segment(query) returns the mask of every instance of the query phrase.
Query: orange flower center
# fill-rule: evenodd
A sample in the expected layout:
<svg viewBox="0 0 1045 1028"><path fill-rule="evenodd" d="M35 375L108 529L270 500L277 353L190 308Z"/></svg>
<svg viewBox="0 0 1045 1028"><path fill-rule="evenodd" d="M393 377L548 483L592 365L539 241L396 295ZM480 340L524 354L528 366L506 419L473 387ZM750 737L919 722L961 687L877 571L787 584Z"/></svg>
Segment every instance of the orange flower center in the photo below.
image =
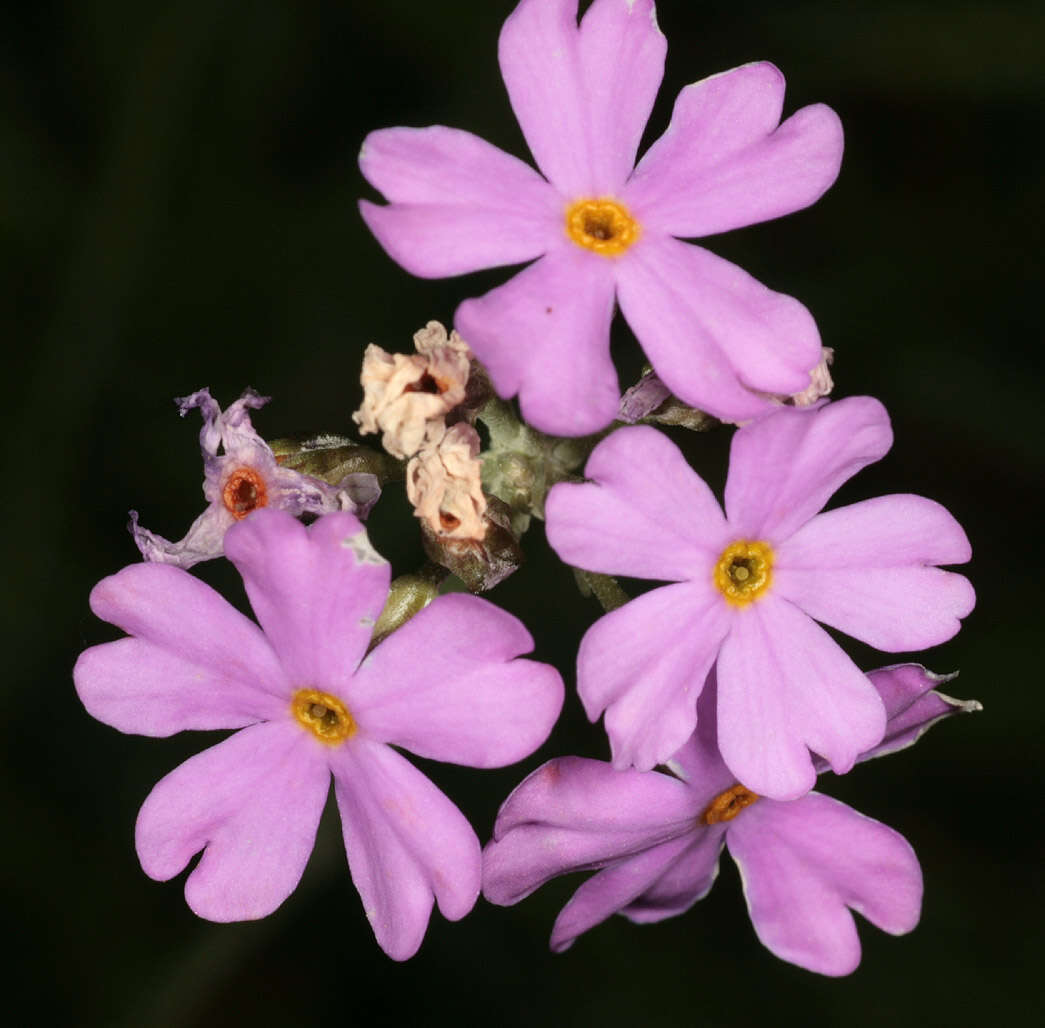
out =
<svg viewBox="0 0 1045 1028"><path fill-rule="evenodd" d="M338 745L357 732L357 725L343 702L336 697L316 689L298 689L292 697L291 710L296 720L322 743L332 746Z"/></svg>
<svg viewBox="0 0 1045 1028"><path fill-rule="evenodd" d="M710 825L732 820L745 808L758 800L759 796L738 783L715 798L702 815L703 824Z"/></svg>
<svg viewBox="0 0 1045 1028"><path fill-rule="evenodd" d="M771 587L774 552L767 542L738 540L725 549L715 566L713 577L715 585L731 605L739 607L746 606L761 596Z"/></svg>
<svg viewBox="0 0 1045 1028"><path fill-rule="evenodd" d="M241 467L232 472L226 481L222 493L222 499L225 507L237 520L241 520L254 510L267 504L267 490L264 480L258 472L251 468Z"/></svg>
<svg viewBox="0 0 1045 1028"><path fill-rule="evenodd" d="M565 216L566 233L575 244L607 257L619 256L629 249L638 238L642 229L623 204L609 197L581 199L567 207Z"/></svg>

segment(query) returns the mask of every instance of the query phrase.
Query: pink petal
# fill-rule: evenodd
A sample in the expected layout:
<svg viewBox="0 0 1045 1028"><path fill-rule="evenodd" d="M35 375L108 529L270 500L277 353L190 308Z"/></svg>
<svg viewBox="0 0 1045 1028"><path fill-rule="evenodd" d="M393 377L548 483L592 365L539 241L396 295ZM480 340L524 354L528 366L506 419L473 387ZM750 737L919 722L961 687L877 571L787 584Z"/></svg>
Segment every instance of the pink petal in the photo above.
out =
<svg viewBox="0 0 1045 1028"><path fill-rule="evenodd" d="M689 582L654 589L603 617L584 635L578 654L578 691L590 719L594 721L603 713L616 767L646 770L666 761L685 743L697 724L696 703L732 619L726 605L709 584Z"/></svg>
<svg viewBox="0 0 1045 1028"><path fill-rule="evenodd" d="M719 744L723 760L743 784L759 795L779 799L795 799L814 785L816 775L807 747L825 758L838 774L849 771L859 754L881 741L886 721L882 701L868 680L823 629L789 602L769 594L737 613L721 650L718 665Z"/></svg>
<svg viewBox="0 0 1045 1028"><path fill-rule="evenodd" d="M455 921L469 913L480 891L481 859L479 842L463 814L424 775L388 746L358 737L332 751L330 760L350 871L379 945L392 959L407 960L422 944L434 899L445 917Z"/></svg>
<svg viewBox="0 0 1045 1028"><path fill-rule="evenodd" d="M666 763L672 773L688 784L696 802L703 812L716 797L736 783L736 777L723 762L718 746L717 667L713 666L707 676L705 685L697 701L697 728L683 745Z"/></svg>
<svg viewBox="0 0 1045 1028"><path fill-rule="evenodd" d="M483 886L485 898L498 905L514 904L554 877L573 871L591 869L646 850L665 841L690 834L698 811L686 786L670 776L655 772L617 771L607 763L573 756L550 761L526 778L503 803L494 828L494 840L484 850Z"/></svg>
<svg viewBox="0 0 1045 1028"><path fill-rule="evenodd" d="M134 564L99 582L91 592L90 607L98 617L181 660L206 669L218 677L286 699L288 686L286 676L271 646L258 626L233 608L221 595L182 569L160 564Z"/></svg>
<svg viewBox="0 0 1045 1028"><path fill-rule="evenodd" d="M666 43L657 28L651 0L596 0L577 29L577 0L522 0L504 24L499 43L500 66L512 106L540 170L565 194L572 197L612 194L619 191L632 167L637 146L662 77Z"/></svg>
<svg viewBox="0 0 1045 1028"><path fill-rule="evenodd" d="M784 94L784 77L772 64L761 62L745 65L685 87L677 99L669 127L644 156L625 190L624 200L646 229L683 237L701 237L779 217L811 205L829 188L838 175L843 149L843 129L836 113L821 103L803 108L778 127Z"/></svg>
<svg viewBox="0 0 1045 1028"><path fill-rule="evenodd" d="M239 728L260 720L277 718L288 709L289 692L281 698L261 690L253 680L239 680L218 667L202 667L148 641L132 637L90 648L80 655L73 673L77 693L90 715L124 732L153 736L168 736L183 730L205 730Z"/></svg>
<svg viewBox="0 0 1045 1028"><path fill-rule="evenodd" d="M242 575L250 603L295 688L309 686L343 693L368 645L375 622L384 605L390 577L389 566L370 546L365 530L351 513L328 513L307 528L286 513L263 508L233 527L226 536L226 554Z"/></svg>
<svg viewBox="0 0 1045 1028"><path fill-rule="evenodd" d="M156 785L142 807L136 826L136 846L142 866L147 875L162 882L180 873L198 850L205 851L186 883L185 894L190 908L201 917L220 922L258 919L274 911L296 887L310 855L329 786L329 774L322 747L290 720L251 726L186 761Z"/></svg>
<svg viewBox="0 0 1045 1028"><path fill-rule="evenodd" d="M820 514L779 547L773 578L780 595L786 597L813 617L882 650L894 651L922 649L946 641L959 631L960 619L972 611L976 597L967 578L926 565L960 563L968 560L972 553L965 532L942 506L921 496L889 495Z"/></svg>
<svg viewBox="0 0 1045 1028"><path fill-rule="evenodd" d="M552 219L543 211L501 211L447 204L413 204L401 203L381 206L362 200L358 205L363 219L380 244L395 261L412 274L425 278L438 278L463 274L486 268L522 263L538 257L560 240L563 234L562 217Z"/></svg>
<svg viewBox="0 0 1045 1028"><path fill-rule="evenodd" d="M688 465L678 448L663 434L648 426L618 429L594 449L585 468L586 484L558 484L550 491L546 504L547 540L565 562L591 571L673 581L689 578L710 578L713 560L727 543L728 526L709 487Z"/></svg>
<svg viewBox="0 0 1045 1028"><path fill-rule="evenodd" d="M570 245L561 247L525 269L505 284L479 298L464 301L456 312L455 325L487 369L500 396L509 397L518 393L524 418L542 431L560 435L584 435L605 427L616 415L620 398L616 372L609 354L609 328L614 306L613 262Z"/></svg>
<svg viewBox="0 0 1045 1028"><path fill-rule="evenodd" d="M676 872L678 863L687 857L692 847L691 836L683 836L627 858L602 870L579 887L557 917L551 934L550 947L554 952L563 952L571 946L577 937L617 913L637 912L636 921L654 921L680 913L707 893L717 872L717 856L721 846L722 832L716 832L718 845L707 845L706 850L714 852L713 870L709 873L703 865L699 870L705 873L689 876L697 880L685 883L700 893L687 892L685 896L671 895L663 912L656 907L661 895L655 892L659 883ZM643 899L652 889L654 897L650 905L644 904ZM661 916L646 916L655 912Z"/></svg>
<svg viewBox="0 0 1045 1028"><path fill-rule="evenodd" d="M441 596L380 644L363 663L351 686L352 709L369 738L391 743L428 758L476 767L499 767L524 758L545 741L561 710L564 691L561 677L552 666L514 657L533 648L533 638L516 618L484 600L467 594Z"/></svg>
<svg viewBox="0 0 1045 1028"><path fill-rule="evenodd" d="M849 907L894 936L911 931L919 921L923 880L916 856L907 841L895 831L826 796L812 793L793 803L757 802L729 825L726 843L740 870L750 917L761 942L780 958L821 974L837 976L851 973L860 961L860 944Z"/></svg>
<svg viewBox="0 0 1045 1028"><path fill-rule="evenodd" d="M936 687L956 679L957 674L937 675L920 665L911 663L897 665L870 672L868 677L882 698L886 709L888 720L885 736L879 745L860 755L860 761L897 752L913 744L931 727L942 719L956 714L981 711L982 707L976 700L961 701L936 691Z"/></svg>
<svg viewBox="0 0 1045 1028"><path fill-rule="evenodd" d="M699 247L651 234L618 262L617 289L621 309L658 375L680 399L726 421L743 421L763 414L770 409L768 401L751 390L790 395L805 389L821 355L820 337L810 313L797 300L769 289L740 268Z"/></svg>
<svg viewBox="0 0 1045 1028"><path fill-rule="evenodd" d="M725 506L729 523L747 538L781 543L824 507L831 495L860 469L882 458L892 445L892 431L886 409L872 397L852 397L812 410L781 410L735 433L731 446L730 470L725 492Z"/></svg>

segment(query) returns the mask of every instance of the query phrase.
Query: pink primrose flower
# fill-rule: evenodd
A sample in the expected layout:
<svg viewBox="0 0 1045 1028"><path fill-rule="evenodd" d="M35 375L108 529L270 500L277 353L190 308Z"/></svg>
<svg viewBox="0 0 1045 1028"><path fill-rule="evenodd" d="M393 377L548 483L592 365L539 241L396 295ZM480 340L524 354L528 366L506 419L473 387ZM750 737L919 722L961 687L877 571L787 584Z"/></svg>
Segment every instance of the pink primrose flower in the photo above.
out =
<svg viewBox="0 0 1045 1028"><path fill-rule="evenodd" d="M485 768L507 765L529 754L545 740L560 710L564 686L553 667L516 657L532 648L532 639L519 621L486 601L465 594L440 597L364 656L389 586L389 565L372 550L359 520L347 513L325 515L307 528L284 512L263 509L229 530L225 551L242 576L259 627L187 571L160 564L137 564L101 581L90 595L93 612L129 633L128 637L85 650L73 671L78 694L92 716L124 732L164 737L182 730L240 729L232 736L183 763L154 786L137 819L136 844L142 867L155 880L170 880L202 849L203 855L184 886L188 905L200 916L219 922L262 918L277 908L296 887L312 849L332 774L351 874L379 944L393 959L409 959L423 939L434 900L451 921L471 910L480 888L480 845L466 818L394 745L427 758Z"/></svg>
<svg viewBox="0 0 1045 1028"><path fill-rule="evenodd" d="M720 853L725 844L740 870L749 913L759 940L778 957L817 973L836 976L851 973L860 961L860 945L850 908L892 935L909 933L919 921L923 878L914 851L899 833L816 791L786 803L763 798L740 786L716 747L714 676L701 698L697 730L668 765L677 777L655 771L618 771L606 762L573 757L551 760L524 780L503 804L484 854L483 891L487 899L502 906L516 903L553 877L574 871L599 869L574 894L556 918L551 938L552 950L564 951L584 932L618 912L640 924L680 915L707 894L716 879ZM858 759L864 760L909 746L936 721L951 714L981 709L978 703L957 701L931 690L946 680L910 663L872 672L869 677L888 711L885 739Z"/></svg>
<svg viewBox="0 0 1045 1028"><path fill-rule="evenodd" d="M917 495L889 495L818 514L834 491L861 468L883 457L893 442L888 415L878 400L860 396L806 410L784 408L735 432L723 513L710 490L668 438L648 426L620 428L595 448L586 467L587 484L557 484L546 504L548 541L564 561L587 570L669 581L598 620L583 638L578 656L578 691L591 720L604 713L616 767L649 769L675 752L695 728L697 699L710 669L717 660L719 744L725 761L739 781L761 795L787 800L806 793L816 778L808 747L842 773L881 738L886 719L880 698L853 662L816 622L822 622L885 652L916 651L952 638L975 603L974 591L965 577L937 567L969 561L970 545L961 527L941 505Z"/></svg>
<svg viewBox="0 0 1045 1028"><path fill-rule="evenodd" d="M170 564L187 569L199 562L222 556L226 531L256 509L268 506L288 511L291 515L318 514L347 510L364 519L380 496L379 481L370 473L351 473L334 487L320 479L281 466L267 443L254 431L248 410L262 407L270 400L249 389L223 413L206 388L175 401L183 418L190 410L200 408L203 419L200 439L205 475L203 489L208 505L182 540L174 543L139 526L137 511L130 511L129 529L145 560Z"/></svg>
<svg viewBox="0 0 1045 1028"><path fill-rule="evenodd" d="M661 82L666 48L651 0L595 0L577 27L577 0L522 0L502 27L499 62L513 110L541 173L466 131L442 127L381 129L367 136L359 156L363 175L390 202L385 207L361 200L361 214L381 245L403 268L425 278L535 261L507 283L458 307L455 322L505 398L518 394L525 418L544 432L575 436L599 430L614 418L621 397L608 343L615 300L661 379L683 401L731 422L755 418L770 406L763 394L793 395L807 388L822 351L814 319L800 302L765 287L737 266L680 239L708 236L789 214L815 202L837 178L843 147L842 128L834 112L820 104L802 108L781 124L784 77L771 63L752 63L689 85L678 95L670 125L635 166L637 148Z"/></svg>

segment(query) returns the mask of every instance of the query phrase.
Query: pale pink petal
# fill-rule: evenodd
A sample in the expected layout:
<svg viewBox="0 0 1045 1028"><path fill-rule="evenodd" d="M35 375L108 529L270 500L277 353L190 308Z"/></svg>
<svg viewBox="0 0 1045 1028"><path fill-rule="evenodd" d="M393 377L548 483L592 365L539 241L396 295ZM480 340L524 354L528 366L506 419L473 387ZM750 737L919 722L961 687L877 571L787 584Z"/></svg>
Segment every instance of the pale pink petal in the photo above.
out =
<svg viewBox="0 0 1045 1028"><path fill-rule="evenodd" d="M683 913L708 893L717 878L719 857L724 840L725 823L702 830L698 829L687 838L687 845L642 894L619 912L636 923L653 923Z"/></svg>
<svg viewBox="0 0 1045 1028"><path fill-rule="evenodd" d="M852 397L812 410L780 410L756 423L741 428L732 439L730 469L725 492L725 506L729 523L748 539L766 539L779 545L824 507L833 492L864 467L882 458L892 445L892 432L887 412L880 402L870 397Z"/></svg>
<svg viewBox="0 0 1045 1028"><path fill-rule="evenodd" d="M563 246L522 271L504 285L458 306L454 325L489 372L498 393L505 398L518 394L525 419L543 431L559 435L585 435L607 426L617 413L620 396L616 372L609 354L609 329L614 307L613 263L573 246Z"/></svg>
<svg viewBox="0 0 1045 1028"><path fill-rule="evenodd" d="M787 601L768 594L737 613L721 650L718 665L719 745L723 759L741 783L759 795L779 799L795 799L813 786L816 774L807 748L824 757L838 774L849 770L860 753L878 744L885 732L884 704L872 685L821 627Z"/></svg>
<svg viewBox="0 0 1045 1028"><path fill-rule="evenodd" d="M690 833L699 811L687 787L675 778L655 772L618 771L606 762L568 756L548 762L525 779L503 803L494 828L494 839L484 851L483 884L485 898L499 905L514 904L557 875L599 867Z"/></svg>
<svg viewBox="0 0 1045 1028"><path fill-rule="evenodd" d="M937 687L956 679L957 673L938 675L918 664L909 663L897 665L870 672L868 677L882 698L886 709L888 720L885 736L879 745L860 755L860 761L894 753L914 744L928 729L941 720L956 714L981 711L982 707L976 700L961 701L937 691Z"/></svg>
<svg viewBox="0 0 1045 1028"><path fill-rule="evenodd" d="M766 287L740 268L699 247L661 236L641 240L617 265L617 291L621 309L659 377L681 400L724 420L737 422L756 417L770 409L768 400L752 391L789 395L805 389L822 350L817 326L806 308L796 300Z"/></svg>
<svg viewBox="0 0 1045 1028"><path fill-rule="evenodd" d="M966 533L942 506L926 498L910 495L888 495L823 513L812 519L778 548L774 572L774 587L812 617L887 652L920 649L942 643L957 633L962 617L973 610L976 595L966 577L927 565L963 563L972 556Z"/></svg>
<svg viewBox="0 0 1045 1028"><path fill-rule="evenodd" d="M374 625L386 599L390 575L388 563L373 550L359 521L349 513L334 513L323 516L307 528L285 512L263 508L229 530L225 544L226 554L241 573L250 603L294 687L313 687L343 693L368 645Z"/></svg>
<svg viewBox="0 0 1045 1028"><path fill-rule="evenodd" d="M605 868L581 885L562 909L555 921L549 947L555 952L563 952L571 946L578 936L617 913L626 913L633 907L639 914L632 921L658 920L688 908L707 892L714 880L722 833L717 832L719 846L708 847L715 851L714 870L700 879L689 884L704 891L684 898L673 894L660 918L643 916L656 910L657 897L649 907L642 903L642 897L666 876L670 876L677 863L685 857L692 845L690 836L683 836L626 858Z"/></svg>
<svg viewBox="0 0 1045 1028"><path fill-rule="evenodd" d="M564 232L562 217L552 218L544 212L492 211L482 208L430 203L402 203L380 206L364 200L359 203L360 212L369 229L389 255L410 273L423 278L438 278L463 274L486 268L522 263L538 257L562 239Z"/></svg>
<svg viewBox="0 0 1045 1028"><path fill-rule="evenodd" d="M619 768L634 766L644 771L668 760L687 740L697 724L696 703L731 622L730 611L709 583L688 582L655 589L604 616L591 627L582 640L577 661L578 691L590 719L594 721L605 711L605 727L611 743L614 765Z"/></svg>
<svg viewBox="0 0 1045 1028"><path fill-rule="evenodd" d="M636 169L622 198L646 229L688 238L710 235L789 214L815 202L837 178L843 150L843 129L836 113L821 103L803 108L779 125L784 89L783 75L772 64L761 62L742 66L685 87L678 96L668 130L654 143Z"/></svg>
<svg viewBox="0 0 1045 1028"><path fill-rule="evenodd" d="M665 764L674 774L687 783L701 810L705 810L716 797L737 783L736 777L723 762L718 745L718 699L717 666L713 665L706 678L705 685L697 701L697 727L691 736Z"/></svg>
<svg viewBox="0 0 1045 1028"><path fill-rule="evenodd" d="M523 759L545 741L561 709L564 691L561 677L551 665L515 658L533 648L533 640L520 621L482 598L461 594L441 596L386 639L365 660L353 680L351 689L352 711L370 738L393 743L421 756L476 767L498 767Z"/></svg>
<svg viewBox="0 0 1045 1028"><path fill-rule="evenodd" d="M180 568L153 563L130 566L99 582L92 591L90 599L91 610L100 618L182 660L210 671L224 679L237 681L246 689L252 688L283 698L287 697L289 682L271 646L258 626L236 610L214 590Z"/></svg>
<svg viewBox="0 0 1045 1028"><path fill-rule="evenodd" d="M657 24L654 0L595 0L582 19L580 33L580 61L593 176L591 196L617 193L632 171L638 146L662 79L667 43Z"/></svg>
<svg viewBox="0 0 1045 1028"><path fill-rule="evenodd" d="M424 937L434 900L445 917L457 921L471 910L479 893L481 877L481 848L472 828L456 806L417 769L388 746L358 737L331 751L330 761L350 872L379 945L391 958L404 961L415 954Z"/></svg>
<svg viewBox="0 0 1045 1028"><path fill-rule="evenodd" d="M80 656L72 673L77 693L91 716L124 732L153 736L168 736L183 730L205 730L239 728L257 721L274 719L289 710L289 690L282 698L260 689L255 681L235 679L223 666L200 666L146 640L130 637L87 649Z"/></svg>
<svg viewBox="0 0 1045 1028"><path fill-rule="evenodd" d="M546 504L547 540L565 562L592 571L671 581L692 578L711 580L713 560L728 542L728 527L718 504L705 482L690 468L677 446L664 435L651 427L640 426L616 430L593 450L585 469L587 484L558 484L550 491Z"/></svg>
<svg viewBox="0 0 1045 1028"><path fill-rule="evenodd" d="M185 885L186 901L200 917L221 922L258 919L274 911L297 886L312 850L316 831L329 788L329 773L322 746L289 720L250 726L183 763L155 786L141 809L136 826L136 846L143 869L151 877L164 882L181 872L195 853L206 849Z"/></svg>
<svg viewBox="0 0 1045 1028"><path fill-rule="evenodd" d="M812 793L794 803L757 802L731 823L726 836L728 848L739 866L749 912L760 941L780 958L821 974L836 976L852 973L860 961L860 946L850 909L858 912L884 931L897 935L911 931L919 921L923 880L916 856L907 841L895 831L826 796Z"/></svg>

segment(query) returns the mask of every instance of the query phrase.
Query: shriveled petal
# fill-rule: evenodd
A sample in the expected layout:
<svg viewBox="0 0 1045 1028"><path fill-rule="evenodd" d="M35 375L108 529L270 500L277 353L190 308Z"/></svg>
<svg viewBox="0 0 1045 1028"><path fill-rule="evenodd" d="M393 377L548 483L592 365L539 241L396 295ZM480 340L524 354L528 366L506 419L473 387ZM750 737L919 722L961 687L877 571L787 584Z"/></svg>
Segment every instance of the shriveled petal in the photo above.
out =
<svg viewBox="0 0 1045 1028"><path fill-rule="evenodd" d="M778 592L818 620L885 651L919 650L944 642L958 632L961 618L969 614L975 603L974 589L965 577L930 565L963 563L972 556L968 539L959 524L941 505L921 496L892 494L817 515L779 547L773 576Z"/></svg>
<svg viewBox="0 0 1045 1028"><path fill-rule="evenodd" d="M893 437L888 414L880 402L870 397L850 397L813 410L782 409L753 424L741 428L732 438L729 474L725 492L725 507L729 523L747 538L783 542L824 507L831 495L847 480L867 465L881 459L891 446Z"/></svg>
<svg viewBox="0 0 1045 1028"><path fill-rule="evenodd" d="M983 708L976 700L961 701L937 691L936 687L954 680L958 674L938 675L918 664L908 663L880 669L869 673L868 677L883 699L888 719L885 736L879 745L861 754L860 761L896 752L914 744L927 730L939 721L954 714L976 712Z"/></svg>
<svg viewBox="0 0 1045 1028"><path fill-rule="evenodd" d="M608 763L577 757L566 757L550 761L527 777L503 803L494 827L494 839L484 851L483 884L485 898L499 906L517 903L551 878L565 873L599 867L692 832L697 809L683 782L658 772L617 771Z"/></svg>
<svg viewBox="0 0 1045 1028"><path fill-rule="evenodd" d="M668 129L644 156L624 192L624 200L645 228L688 238L710 235L786 215L812 204L829 188L838 175L843 149L842 125L834 111L821 104L804 107L778 126L783 100L784 78L777 68L765 61L743 66L687 86L679 93Z"/></svg>
<svg viewBox="0 0 1045 1028"><path fill-rule="evenodd" d="M724 420L738 422L759 416L770 410L769 401L755 392L789 395L807 388L811 371L819 362L822 348L815 322L807 309L795 299L769 289L740 268L699 247L662 236L640 241L617 265L617 289L621 309L659 377L681 400Z"/></svg>
<svg viewBox="0 0 1045 1028"><path fill-rule="evenodd" d="M485 600L464 594L441 596L386 639L366 659L352 682L352 710L370 738L393 743L424 757L476 767L498 767L523 759L545 741L560 711L564 693L562 679L552 666L514 657L533 649L533 640L519 620Z"/></svg>
<svg viewBox="0 0 1045 1028"><path fill-rule="evenodd" d="M570 436L588 434L607 426L617 413L620 396L616 372L609 354L609 331L614 305L613 268L610 261L573 246L563 246L522 271L505 284L478 298L467 300L458 307L454 321L458 330L487 369L500 396L509 397L518 394L525 419L544 432Z"/></svg>
<svg viewBox="0 0 1045 1028"><path fill-rule="evenodd" d="M605 723L616 767L646 770L668 760L685 742L696 727L696 703L731 622L730 612L709 583L687 582L655 589L602 617L584 636L578 654L578 691L590 719L594 721L605 711Z"/></svg>
<svg viewBox="0 0 1045 1028"><path fill-rule="evenodd" d="M419 277L434 278L459 275L482 269L526 262L546 252L562 235L562 218L552 218L544 212L493 211L483 208L444 203L401 203L381 206L362 200L359 204L360 213L370 230L389 255L406 270Z"/></svg>
<svg viewBox="0 0 1045 1028"><path fill-rule="evenodd" d="M550 491L546 503L547 540L565 562L591 571L670 581L701 577L710 582L712 562L727 542L728 526L709 487L688 465L678 447L664 435L651 427L638 426L616 430L593 450L585 469L586 484L559 483Z"/></svg>
<svg viewBox="0 0 1045 1028"><path fill-rule="evenodd" d="M740 782L759 795L779 799L794 799L812 788L816 775L807 748L826 758L835 771L842 774L850 769L859 754L882 741L886 721L883 703L873 686L822 628L787 601L769 594L738 613L722 646L718 666L718 731L721 756Z"/></svg>
<svg viewBox="0 0 1045 1028"><path fill-rule="evenodd" d="M222 555L225 532L235 519L221 504L210 504L193 523L184 537L178 541L171 541L140 526L138 511L130 510L128 528L139 550L146 561L169 564L186 570L203 561L213 559Z"/></svg>
<svg viewBox="0 0 1045 1028"><path fill-rule="evenodd" d="M206 730L239 728L257 721L275 719L287 711L287 699L261 690L254 681L236 679L220 666L201 666L146 640L130 637L90 648L81 654L72 673L77 692L91 716L124 732L163 737L184 730Z"/></svg>
<svg viewBox="0 0 1045 1028"><path fill-rule="evenodd" d="M749 913L760 941L781 959L824 975L839 976L851 973L860 961L860 946L850 909L861 914L878 927L896 936L911 931L919 921L922 892L921 870L912 848L900 834L832 799L814 792L791 804L760 800L731 823L725 839L741 873Z"/></svg>
<svg viewBox="0 0 1045 1028"><path fill-rule="evenodd" d="M721 845L722 832L716 832L718 845L706 846L715 851L714 870L709 874L705 872L703 878L692 884L703 892L682 898L677 893L671 896L668 909L662 912L656 909L656 899L651 906L642 905L644 895L672 872L693 846L690 836L678 838L629 857L602 870L579 887L557 917L551 934L550 947L554 952L563 952L571 946L578 936L617 913L624 913L636 921L662 919L687 909L708 891L717 871L717 853ZM642 915L655 912L660 913L660 917L646 917ZM627 912L633 908L640 915L634 918Z"/></svg>
<svg viewBox="0 0 1045 1028"><path fill-rule="evenodd" d="M456 921L469 912L478 896L481 878L480 844L466 818L429 779L388 746L358 737L332 751L330 761L350 872L379 945L392 959L407 960L421 945L435 899L443 916Z"/></svg>
<svg viewBox="0 0 1045 1028"><path fill-rule="evenodd" d="M242 575L250 602L289 679L297 687L307 686L343 693L367 647L387 594L390 576L388 563L373 550L359 521L349 513L334 513L323 516L307 528L283 511L267 509L256 511L226 534L225 551Z"/></svg>
<svg viewBox="0 0 1045 1028"><path fill-rule="evenodd" d="M136 846L143 869L151 877L164 882L182 871L193 855L205 847L203 855L186 882L185 895L190 908L201 917L220 922L260 919L275 910L297 886L313 847L315 835L329 787L329 773L322 747L290 720L250 726L183 763L155 786L141 809L136 826Z"/></svg>
<svg viewBox="0 0 1045 1028"><path fill-rule="evenodd" d="M719 868L719 857L724 842L725 824L720 824L696 833L686 840L688 844L663 871L659 877L634 901L619 912L636 923L653 923L683 913L708 893L716 880Z"/></svg>
<svg viewBox="0 0 1045 1028"><path fill-rule="evenodd" d="M283 698L288 696L288 680L271 646L257 625L236 610L216 592L184 570L160 564L139 564L130 566L98 583L90 595L90 608L100 618L184 661L210 671L220 679L238 682L245 689L251 688Z"/></svg>
<svg viewBox="0 0 1045 1028"><path fill-rule="evenodd" d="M662 77L666 42L656 26L652 0L596 0L577 29L577 0L522 0L506 21L499 40L500 65L510 100L528 144L542 172L564 193L572 197L617 193L631 170L637 147Z"/></svg>

